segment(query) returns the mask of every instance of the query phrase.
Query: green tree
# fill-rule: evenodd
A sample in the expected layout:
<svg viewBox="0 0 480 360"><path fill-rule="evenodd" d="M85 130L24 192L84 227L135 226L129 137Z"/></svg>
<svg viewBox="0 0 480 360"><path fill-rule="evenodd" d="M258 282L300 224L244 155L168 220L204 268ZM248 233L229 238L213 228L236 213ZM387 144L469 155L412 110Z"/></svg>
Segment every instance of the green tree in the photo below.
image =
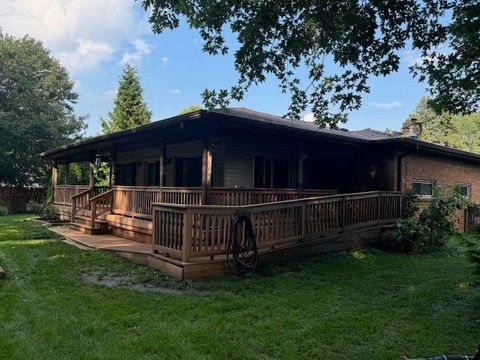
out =
<svg viewBox="0 0 480 360"><path fill-rule="evenodd" d="M272 1L206 0L176 1L172 0L143 0L143 7L150 12L150 23L155 33L179 27L184 17L189 26L198 30L204 42L203 51L213 55L229 53L224 34L230 32L236 36L235 67L239 75L238 82L229 89L203 91L204 104L207 108L228 106L231 100L241 101L251 86L275 77L280 83L280 90L291 94L291 104L287 115L298 120L308 107L312 108L318 123L334 125L346 121L349 112L361 106L362 95L370 90L367 80L372 76L385 76L399 70L401 54L410 44L422 57L421 63L412 68L413 75L427 82L439 108L453 113L478 110L480 99L480 68L477 63L480 56L480 43L478 39L478 0L439 0L419 1L367 0L363 1L341 0ZM441 53L446 47L452 51L448 56ZM306 67L308 79L303 81Z"/></svg>
<svg viewBox="0 0 480 360"><path fill-rule="evenodd" d="M203 109L199 106L197 105L192 105L180 111L179 114L180 115L195 111Z"/></svg>
<svg viewBox="0 0 480 360"><path fill-rule="evenodd" d="M84 118L75 115L73 108L78 96L73 90L74 83L69 79L68 73L40 42L29 37L15 38L0 32L0 183L19 185L46 184L49 178L48 167L36 154L54 147L60 146L79 138L85 128Z"/></svg>
<svg viewBox="0 0 480 360"><path fill-rule="evenodd" d="M109 112L109 120L100 119L102 127L104 133L108 133L131 128L150 123L152 114L149 110L147 105L143 99L143 93L136 70L131 65L127 64L124 69L119 82L119 86L114 105L113 111Z"/></svg>
<svg viewBox="0 0 480 360"><path fill-rule="evenodd" d="M467 115L452 115L445 112L437 114L434 109L431 100L427 97L422 97L417 104L415 109L410 115L411 118L415 118L422 126L422 140L456 148L472 152L480 153L480 113L478 112Z"/></svg>

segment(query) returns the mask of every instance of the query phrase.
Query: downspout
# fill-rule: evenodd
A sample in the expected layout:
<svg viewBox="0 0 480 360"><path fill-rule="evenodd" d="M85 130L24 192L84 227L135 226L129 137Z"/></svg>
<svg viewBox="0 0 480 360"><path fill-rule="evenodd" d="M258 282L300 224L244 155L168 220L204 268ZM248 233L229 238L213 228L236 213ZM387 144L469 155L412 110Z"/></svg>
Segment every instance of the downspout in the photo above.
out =
<svg viewBox="0 0 480 360"><path fill-rule="evenodd" d="M419 146L418 143L413 150L407 151L397 157L397 191L403 192L402 191L402 162L403 158L409 155L418 150Z"/></svg>

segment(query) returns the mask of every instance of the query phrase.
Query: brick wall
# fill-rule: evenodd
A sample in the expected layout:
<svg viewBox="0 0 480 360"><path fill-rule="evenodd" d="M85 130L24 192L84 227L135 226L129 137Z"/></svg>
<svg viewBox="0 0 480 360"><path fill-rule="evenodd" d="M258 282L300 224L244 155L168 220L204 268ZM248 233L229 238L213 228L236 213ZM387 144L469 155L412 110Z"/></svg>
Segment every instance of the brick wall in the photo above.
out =
<svg viewBox="0 0 480 360"><path fill-rule="evenodd" d="M445 187L457 184L470 184L470 199L476 203L480 203L480 165L465 162L417 154L411 154L402 159L402 189L407 190L411 189L413 180L422 180L433 181L437 186ZM464 227L464 211L459 211L456 215L456 221L458 229L463 231ZM424 200L419 205L426 206L429 202Z"/></svg>

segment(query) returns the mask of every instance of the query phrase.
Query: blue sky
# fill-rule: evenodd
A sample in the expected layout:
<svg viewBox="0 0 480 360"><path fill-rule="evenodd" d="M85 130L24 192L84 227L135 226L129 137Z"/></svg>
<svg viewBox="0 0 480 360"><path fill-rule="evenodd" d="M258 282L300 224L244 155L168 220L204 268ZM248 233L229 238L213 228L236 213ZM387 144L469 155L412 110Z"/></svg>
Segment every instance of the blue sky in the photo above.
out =
<svg viewBox="0 0 480 360"><path fill-rule="evenodd" d="M211 56L202 52L202 42L197 32L185 26L157 35L151 33L145 13L134 0L38 0L32 4L21 0L0 0L0 24L4 32L18 36L28 34L41 40L68 69L75 82L79 98L76 110L79 115L88 114L88 136L100 132L99 116L106 117L112 105L122 67L127 62L134 64L138 70L144 90L144 97L153 113L153 119L157 120L174 115L184 108L194 104L201 105L201 92L206 88L212 89L227 88L234 84L237 78L233 64L233 55ZM419 58L412 52L407 50L400 53L402 59L400 71L385 78L374 78L370 79L371 93L364 96L362 109L352 113L345 127L352 130L370 127L381 130L387 128L398 129L425 91L425 86L412 79L407 67ZM242 106L278 115L286 114L290 98L280 92L277 82L273 79L250 90L242 102L232 106ZM231 37L230 45L235 47L235 41Z"/></svg>

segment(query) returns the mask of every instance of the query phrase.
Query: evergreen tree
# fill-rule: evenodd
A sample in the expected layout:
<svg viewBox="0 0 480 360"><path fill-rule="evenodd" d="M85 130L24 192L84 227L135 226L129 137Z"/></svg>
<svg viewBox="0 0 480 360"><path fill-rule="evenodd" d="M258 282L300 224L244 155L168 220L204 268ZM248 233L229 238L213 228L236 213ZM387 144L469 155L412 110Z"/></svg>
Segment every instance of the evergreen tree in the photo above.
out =
<svg viewBox="0 0 480 360"><path fill-rule="evenodd" d="M131 65L127 64L119 81L119 86L116 98L114 102L114 107L113 111L109 112L109 120L100 119L102 127L104 133L108 133L131 128L142 125L147 124L151 122L151 114L146 103L143 99L143 89L141 88L137 72Z"/></svg>

